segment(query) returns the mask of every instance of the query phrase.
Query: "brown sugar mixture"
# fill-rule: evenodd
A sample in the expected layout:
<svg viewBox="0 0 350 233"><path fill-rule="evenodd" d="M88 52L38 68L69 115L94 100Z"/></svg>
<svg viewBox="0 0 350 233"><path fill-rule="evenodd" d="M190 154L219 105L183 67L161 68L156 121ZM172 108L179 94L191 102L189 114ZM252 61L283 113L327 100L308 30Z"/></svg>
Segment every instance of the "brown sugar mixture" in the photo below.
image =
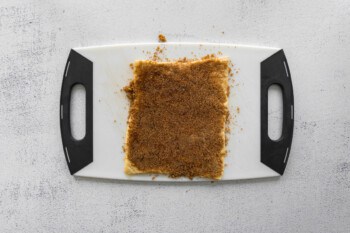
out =
<svg viewBox="0 0 350 233"><path fill-rule="evenodd" d="M224 158L226 154L225 140L225 125L228 115L228 85L229 59L207 56L199 60L181 60L173 62L162 62L146 60L135 62L133 66L134 77L129 86L124 88L131 103L129 111L128 125L125 148L126 155L125 160L125 173L131 175L145 173L166 174L172 177L184 176L192 179L197 176L214 179L220 179L223 173L224 165Z"/></svg>

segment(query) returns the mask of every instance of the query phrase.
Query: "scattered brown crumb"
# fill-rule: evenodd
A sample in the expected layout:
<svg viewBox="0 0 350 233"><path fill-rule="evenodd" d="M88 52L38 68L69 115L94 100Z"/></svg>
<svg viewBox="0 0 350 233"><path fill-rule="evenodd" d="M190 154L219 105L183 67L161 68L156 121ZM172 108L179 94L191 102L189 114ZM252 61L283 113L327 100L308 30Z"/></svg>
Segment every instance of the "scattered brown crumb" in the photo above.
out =
<svg viewBox="0 0 350 233"><path fill-rule="evenodd" d="M153 175L152 177L152 181L153 181L159 176L157 175Z"/></svg>
<svg viewBox="0 0 350 233"><path fill-rule="evenodd" d="M226 125L229 125L232 119L231 113L229 112L228 112L226 121Z"/></svg>
<svg viewBox="0 0 350 233"><path fill-rule="evenodd" d="M163 53L166 49L165 47L161 48L160 46L157 46L152 56L148 58L153 61L160 61L164 60L164 56L165 57ZM149 54L151 54L150 52Z"/></svg>
<svg viewBox="0 0 350 233"><path fill-rule="evenodd" d="M202 59L200 60L204 60L216 58L216 55L214 54L209 54L200 58Z"/></svg>
<svg viewBox="0 0 350 233"><path fill-rule="evenodd" d="M163 43L167 41L166 37L162 34L159 34L158 37L159 42Z"/></svg>
<svg viewBox="0 0 350 233"><path fill-rule="evenodd" d="M130 63L129 66L133 71L134 67L133 63Z"/></svg>
<svg viewBox="0 0 350 233"><path fill-rule="evenodd" d="M184 58L180 58L175 62L184 63L185 63L189 61L190 60L186 57L182 57Z"/></svg>
<svg viewBox="0 0 350 233"><path fill-rule="evenodd" d="M135 96L134 89L133 90L134 86L134 82L132 80L127 87L126 85L123 89L123 92L124 90L126 94L128 99L132 102L134 100Z"/></svg>
<svg viewBox="0 0 350 233"><path fill-rule="evenodd" d="M234 65L230 60L229 65L229 77L233 77L234 76L234 72L233 74L232 69L234 66Z"/></svg>
<svg viewBox="0 0 350 233"><path fill-rule="evenodd" d="M240 113L240 107L237 107L236 111L238 112L236 113Z"/></svg>
<svg viewBox="0 0 350 233"><path fill-rule="evenodd" d="M229 67L229 76L232 77L233 75L231 67Z"/></svg>

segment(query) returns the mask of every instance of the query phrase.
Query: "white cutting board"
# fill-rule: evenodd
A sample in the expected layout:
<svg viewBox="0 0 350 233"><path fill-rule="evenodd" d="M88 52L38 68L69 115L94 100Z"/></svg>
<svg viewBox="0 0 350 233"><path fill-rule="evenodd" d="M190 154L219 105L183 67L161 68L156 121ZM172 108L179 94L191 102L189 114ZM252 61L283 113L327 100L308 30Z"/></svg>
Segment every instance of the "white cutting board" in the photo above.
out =
<svg viewBox="0 0 350 233"><path fill-rule="evenodd" d="M260 162L260 63L281 49L276 48L256 47L230 44L198 43L155 43L153 44L123 44L107 46L76 48L74 50L93 62L93 162L74 174L75 176L127 180L140 180L171 181L190 181L186 178L173 179L160 175L154 179L152 175L139 175L129 176L123 173L124 163L123 159L125 155L122 149L124 143L127 126L127 121L129 102L125 94L121 89L128 84L132 77L132 71L128 65L139 59L150 59L157 46L166 49L161 56L171 59L177 59L181 57L191 58L204 56L208 54L221 52L223 56L228 57L234 65L233 69L235 81L229 97L229 110L234 117L230 125L231 130L227 147L229 153L225 159L226 166L222 180L230 180L245 179L280 176L279 174ZM196 178L192 181L199 181L207 179ZM236 108L240 109L238 114Z"/></svg>

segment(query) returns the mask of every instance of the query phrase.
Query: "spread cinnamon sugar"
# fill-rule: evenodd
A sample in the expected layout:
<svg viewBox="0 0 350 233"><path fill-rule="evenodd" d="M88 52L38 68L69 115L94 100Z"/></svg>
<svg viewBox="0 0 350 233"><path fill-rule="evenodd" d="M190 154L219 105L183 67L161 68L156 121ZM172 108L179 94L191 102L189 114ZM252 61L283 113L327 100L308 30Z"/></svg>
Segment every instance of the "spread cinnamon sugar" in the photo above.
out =
<svg viewBox="0 0 350 233"><path fill-rule="evenodd" d="M124 88L131 102L129 111L128 126L125 147L125 172L130 175L144 173L166 174L172 177L184 176L192 179L197 176L220 180L224 169L224 158L226 154L225 141L225 125L228 115L228 84L229 60L224 58L217 58L210 55L199 60L183 60L174 62L136 61L133 66L134 77L129 86Z"/></svg>

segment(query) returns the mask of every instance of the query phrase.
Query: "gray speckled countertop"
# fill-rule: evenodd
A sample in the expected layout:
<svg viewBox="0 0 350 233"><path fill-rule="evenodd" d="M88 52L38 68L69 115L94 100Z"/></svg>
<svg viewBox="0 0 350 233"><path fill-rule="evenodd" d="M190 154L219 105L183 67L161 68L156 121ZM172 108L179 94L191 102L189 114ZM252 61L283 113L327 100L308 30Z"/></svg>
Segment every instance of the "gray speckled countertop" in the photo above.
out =
<svg viewBox="0 0 350 233"><path fill-rule="evenodd" d="M34 1L2 0L0 7L0 232L291 232L350 232L350 1L343 1L183 1L179 0L171 1ZM278 179L251 180L209 184L174 184L134 183L89 179L77 179L69 175L62 148L59 127L59 98L63 71L70 47L109 44L123 42L154 42L159 32L165 33L169 41L196 41L225 42L282 47L286 53L293 79L295 98L295 133L288 166L284 176Z"/></svg>

